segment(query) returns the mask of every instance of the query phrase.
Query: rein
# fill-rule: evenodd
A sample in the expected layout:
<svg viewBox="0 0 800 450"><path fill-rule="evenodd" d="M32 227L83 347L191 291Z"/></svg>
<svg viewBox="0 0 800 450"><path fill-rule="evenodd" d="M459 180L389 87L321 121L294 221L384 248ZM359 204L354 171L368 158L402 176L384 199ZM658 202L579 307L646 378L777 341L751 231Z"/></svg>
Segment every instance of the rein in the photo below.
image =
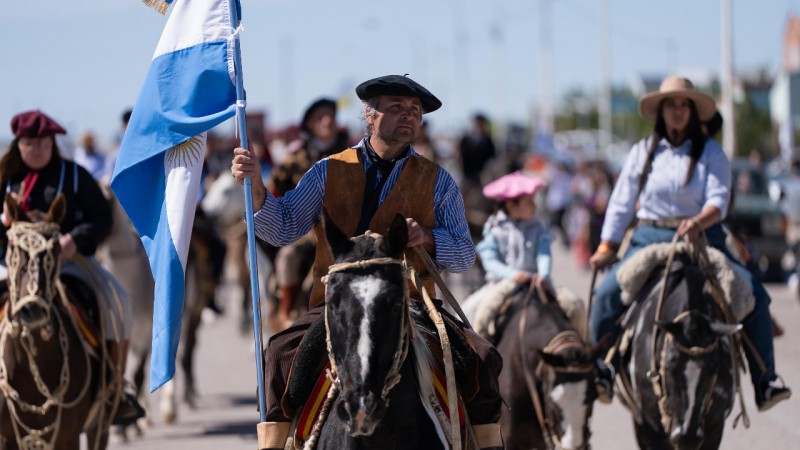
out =
<svg viewBox="0 0 800 450"><path fill-rule="evenodd" d="M525 299L518 327L519 348L523 366L523 372L528 390L535 410L537 420L542 431L547 449L555 449L560 448L558 443L560 439L559 426L546 416L543 403L533 374L528 370L530 366L527 353L523 343L527 328L528 314L528 308L533 300L534 292L540 290L537 286L537 290L531 289ZM565 330L553 337L542 351L549 353L558 353L569 348L587 349L585 342L575 330ZM554 367L541 360L535 371L536 375L543 383L546 378L545 370L561 373L583 374L595 371L594 364L590 362L582 365L562 367ZM586 438L581 448L588 448L588 438Z"/></svg>

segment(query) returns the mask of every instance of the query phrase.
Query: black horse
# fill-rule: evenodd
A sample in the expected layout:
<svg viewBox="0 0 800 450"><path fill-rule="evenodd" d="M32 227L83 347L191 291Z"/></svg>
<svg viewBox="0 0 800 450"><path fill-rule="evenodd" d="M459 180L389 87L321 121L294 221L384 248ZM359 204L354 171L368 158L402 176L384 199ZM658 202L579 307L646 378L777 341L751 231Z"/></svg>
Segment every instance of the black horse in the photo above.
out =
<svg viewBox="0 0 800 450"><path fill-rule="evenodd" d="M429 361L431 351L419 326L422 321L410 307L404 269L401 260L407 241L407 227L404 219L397 215L386 236L366 235L349 239L329 220L325 220L325 231L335 262L327 279L326 306L326 321L329 340L329 357L337 378L333 386L339 390L338 395L330 404L330 412L320 430L317 445L321 449L437 449L450 448L447 440L448 432L440 425L433 407L425 400L433 397L433 389Z"/></svg>
<svg viewBox="0 0 800 450"><path fill-rule="evenodd" d="M690 450L719 448L725 420L733 408L735 371L730 334L737 330L737 326L724 324L723 314L712 297L710 281L715 277L715 269L708 265L702 266L698 255L685 246L683 251L675 251L673 263L662 266L651 275L651 279L636 296L623 324L629 336L629 349L620 355L620 378L624 400L633 412L637 441L641 449L671 449ZM663 275L669 269L668 277ZM657 318L660 303L660 314Z"/></svg>
<svg viewBox="0 0 800 450"><path fill-rule="evenodd" d="M596 369L593 363L601 349L589 347L574 329L553 296L539 285L535 288L525 287L515 294L514 303L517 307L512 310L497 347L504 359L504 368L500 376L500 391L510 408L504 410L501 423L507 450L520 449L589 449L589 422L597 394L595 388Z"/></svg>

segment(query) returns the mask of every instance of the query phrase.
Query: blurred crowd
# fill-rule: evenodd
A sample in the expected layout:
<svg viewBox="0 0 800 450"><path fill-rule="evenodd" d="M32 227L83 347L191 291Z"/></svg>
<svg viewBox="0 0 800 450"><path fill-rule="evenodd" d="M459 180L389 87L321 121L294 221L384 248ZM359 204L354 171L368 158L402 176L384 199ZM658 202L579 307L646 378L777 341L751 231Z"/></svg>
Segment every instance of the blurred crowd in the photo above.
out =
<svg viewBox="0 0 800 450"><path fill-rule="evenodd" d="M495 206L480 190L490 181L518 169L547 181L547 187L537 197L538 216L551 226L558 236L562 245L571 249L580 267L588 268L588 259L599 243L599 232L606 206L613 184L613 174L609 164L602 160L577 160L573 158L553 157L557 152L538 152L529 146L525 128L514 124L503 130L482 113L475 113L460 135L449 133L432 133L429 124L425 122L414 147L417 152L437 162L449 171L459 183L464 198L467 217L477 243L483 225ZM264 177L273 194L280 196L293 187L312 164L321 158L355 144L363 137L363 130L353 130L340 125L336 119L337 105L334 99L320 98L309 105L297 123L278 128L265 127L263 114L257 112L248 118L248 135L250 148L261 157ZM59 137L63 155L86 168L97 181L110 183L117 152L132 110L124 110L120 118L120 130L112 137L110 145L103 146L98 135L89 129L76 137L70 136ZM200 201L218 176L229 169L232 149L238 145L238 137L212 130L208 135Z"/></svg>

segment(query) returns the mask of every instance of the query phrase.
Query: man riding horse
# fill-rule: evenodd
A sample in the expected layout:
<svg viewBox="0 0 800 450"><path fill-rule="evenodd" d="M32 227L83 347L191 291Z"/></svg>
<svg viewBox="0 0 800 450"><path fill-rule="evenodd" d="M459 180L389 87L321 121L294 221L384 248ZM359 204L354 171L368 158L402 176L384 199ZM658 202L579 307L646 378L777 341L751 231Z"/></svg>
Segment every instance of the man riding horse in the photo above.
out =
<svg viewBox="0 0 800 450"><path fill-rule="evenodd" d="M267 448L283 448L290 428L290 418L280 406L288 374L295 351L305 333L324 311L324 285L320 281L333 261L327 242L319 224L323 206L335 224L350 237L360 235L369 229L384 233L397 212L407 217L408 235L406 257L422 276L424 289L435 296L433 277L411 250L420 245L435 261L439 267L456 272L464 272L474 263L475 255L464 212L462 197L453 179L444 169L417 154L411 145L421 128L422 115L437 110L442 103L424 87L405 76L389 75L366 81L356 88L356 93L363 102L367 136L355 147L321 160L309 170L295 189L278 200L268 194L261 180L259 163L248 150L236 148L231 173L242 185L246 177L253 180L253 202L256 234L274 245L287 245L314 228L317 232L318 243L314 270L315 279L308 312L298 318L291 327L271 338L266 351ZM467 399L466 407L481 448L501 448L502 444L498 425L502 402L498 388L498 377L502 364L501 357L491 345L470 330L464 329L465 334L473 345L479 360L477 374L480 389L472 399ZM411 297L419 301L421 295L412 288Z"/></svg>

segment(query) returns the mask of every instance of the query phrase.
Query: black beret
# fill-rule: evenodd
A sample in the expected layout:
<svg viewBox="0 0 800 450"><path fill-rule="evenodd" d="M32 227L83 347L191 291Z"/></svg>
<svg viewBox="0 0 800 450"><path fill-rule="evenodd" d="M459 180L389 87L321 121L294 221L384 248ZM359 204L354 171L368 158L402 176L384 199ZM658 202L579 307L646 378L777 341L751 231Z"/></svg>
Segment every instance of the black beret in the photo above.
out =
<svg viewBox="0 0 800 450"><path fill-rule="evenodd" d="M424 113L429 113L439 109L443 103L425 88L407 76L395 75L388 75L366 81L357 86L355 90L359 98L363 101L382 95L416 97L420 100Z"/></svg>

